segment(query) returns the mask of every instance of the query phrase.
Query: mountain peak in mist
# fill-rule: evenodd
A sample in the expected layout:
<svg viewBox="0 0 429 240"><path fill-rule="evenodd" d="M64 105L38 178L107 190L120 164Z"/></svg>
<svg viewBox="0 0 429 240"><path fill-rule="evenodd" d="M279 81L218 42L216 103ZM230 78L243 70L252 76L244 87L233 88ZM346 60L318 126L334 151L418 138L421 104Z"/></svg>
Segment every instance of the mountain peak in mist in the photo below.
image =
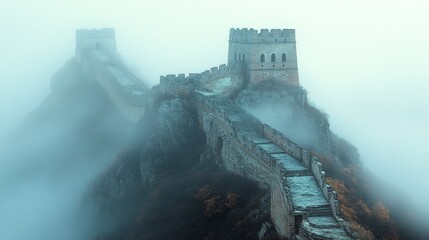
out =
<svg viewBox="0 0 429 240"><path fill-rule="evenodd" d="M381 195L376 195L371 185L386 186L362 168L356 148L332 132L326 114L308 103L306 90L299 83L295 29L230 29L227 63L200 73L161 76L159 84L151 88L128 69L117 51L115 29L76 30L76 55L52 79L52 92L39 109L31 114L16 134L15 143L25 139L28 143L29 155L20 155L18 149L7 155L24 163L29 159L37 160L36 165L48 166L47 180L36 184L57 191L50 181L54 181L61 186L80 178L80 183L70 204L56 206L74 219L60 224L61 229L76 230L78 238L91 235L99 239L280 239L289 238L312 239L363 239L411 237L418 238L417 233L409 229L405 222L413 222L412 216L405 218L400 199L394 202ZM58 239L61 235L47 233L45 228L37 239ZM76 208L82 209L85 214L70 214ZM18 175L7 176L7 181L14 182ZM30 178L21 167L17 171ZM85 224L79 224L79 219L84 219Z"/></svg>

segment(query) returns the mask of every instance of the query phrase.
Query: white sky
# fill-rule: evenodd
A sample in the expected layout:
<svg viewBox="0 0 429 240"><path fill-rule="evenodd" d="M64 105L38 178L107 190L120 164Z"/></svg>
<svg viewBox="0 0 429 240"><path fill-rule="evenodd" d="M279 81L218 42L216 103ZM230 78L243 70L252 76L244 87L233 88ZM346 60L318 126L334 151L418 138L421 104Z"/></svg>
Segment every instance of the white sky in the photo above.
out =
<svg viewBox="0 0 429 240"><path fill-rule="evenodd" d="M426 145L429 134L429 28L429 5L428 1L362 0L289 1L283 0L252 1L236 0L199 1L155 0L90 1L26 0L0 0L0 28L2 32L0 39L0 138L29 112L33 110L49 92L50 77L74 54L74 36L76 28L89 28L112 27L116 28L118 50L123 56L132 70L143 79L155 85L161 74L199 72L226 62L229 31L230 27L265 28L296 28L299 71L301 84L308 90L310 100L329 114L332 129L358 147L365 165L384 179L394 183L411 195L420 206L425 206L429 216L426 200L429 196L429 173L429 149Z"/></svg>

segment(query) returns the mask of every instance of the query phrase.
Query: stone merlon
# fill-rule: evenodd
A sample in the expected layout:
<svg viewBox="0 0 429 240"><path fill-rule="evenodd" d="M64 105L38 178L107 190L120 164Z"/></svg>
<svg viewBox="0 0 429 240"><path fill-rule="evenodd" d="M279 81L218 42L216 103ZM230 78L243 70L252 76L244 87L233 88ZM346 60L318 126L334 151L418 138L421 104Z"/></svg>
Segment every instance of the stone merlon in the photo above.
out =
<svg viewBox="0 0 429 240"><path fill-rule="evenodd" d="M251 28L251 29L244 28L242 29L236 29L232 28L230 31L229 41L238 42L258 43L269 42L295 42L295 29L273 29L269 30L267 29L263 29L259 31Z"/></svg>

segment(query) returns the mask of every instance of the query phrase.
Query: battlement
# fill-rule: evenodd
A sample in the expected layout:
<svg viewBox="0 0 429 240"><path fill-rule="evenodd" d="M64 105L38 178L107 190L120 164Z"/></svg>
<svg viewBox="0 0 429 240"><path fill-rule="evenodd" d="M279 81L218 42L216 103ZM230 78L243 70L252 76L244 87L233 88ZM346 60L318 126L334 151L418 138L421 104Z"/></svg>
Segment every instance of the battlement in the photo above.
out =
<svg viewBox="0 0 429 240"><path fill-rule="evenodd" d="M270 30L266 29L262 29L259 31L252 28L250 29L245 28L241 29L237 28L238 29L231 28L230 31L229 42L253 43L264 43L268 42L279 43L286 43L284 42L295 43L295 29L272 29Z"/></svg>
<svg viewBox="0 0 429 240"><path fill-rule="evenodd" d="M115 32L114 28L103 28L101 29L77 29L76 32L76 39L80 39L91 38L91 39L96 38L115 38Z"/></svg>
<svg viewBox="0 0 429 240"><path fill-rule="evenodd" d="M202 78L210 78L214 75L224 74L230 72L230 68L228 68L226 64L223 64L217 67L213 67L209 69L211 70L207 70L201 73Z"/></svg>
<svg viewBox="0 0 429 240"><path fill-rule="evenodd" d="M191 73L187 75L185 74L177 74L179 75L171 74L160 77L160 83L157 88L160 92L160 94L164 94L176 96L187 96L191 94L196 88L196 81L200 78L200 74L192 73Z"/></svg>
<svg viewBox="0 0 429 240"><path fill-rule="evenodd" d="M196 73L190 73L187 75L183 73L179 74L169 74L165 76L161 76L160 79L160 84L166 83L169 82L179 82L184 81L188 78L190 77L199 78L200 76L200 74Z"/></svg>
<svg viewBox="0 0 429 240"><path fill-rule="evenodd" d="M90 49L98 48L102 47L106 49L110 52L114 54L116 53L116 41L115 30L112 28L103 28L101 29L80 29L76 30L76 55L85 50Z"/></svg>
<svg viewBox="0 0 429 240"><path fill-rule="evenodd" d="M241 71L243 67L242 63L236 62L238 63L232 63L227 65L225 64L220 65L217 67L213 67L209 70L204 71L200 74L202 83L203 82L205 82L217 79L217 78L224 77L230 75L234 73L237 73Z"/></svg>
<svg viewBox="0 0 429 240"><path fill-rule="evenodd" d="M222 64L218 66L210 68L210 70L207 70L201 73L191 73L187 74L187 75L183 73L179 74L170 74L163 76L160 77L160 80L161 84L168 82L180 82L190 78L204 82L228 75L232 73L240 70L241 65L238 63L234 64L230 64L227 66L226 64Z"/></svg>
<svg viewBox="0 0 429 240"><path fill-rule="evenodd" d="M231 94L242 86L243 82L242 71L243 67L243 63L235 63L227 65L223 64L200 73L178 74L170 74L160 77L160 89L163 94L167 93L171 95L177 95L181 96L190 94L196 90L201 90L214 93L212 94L222 94L225 96Z"/></svg>

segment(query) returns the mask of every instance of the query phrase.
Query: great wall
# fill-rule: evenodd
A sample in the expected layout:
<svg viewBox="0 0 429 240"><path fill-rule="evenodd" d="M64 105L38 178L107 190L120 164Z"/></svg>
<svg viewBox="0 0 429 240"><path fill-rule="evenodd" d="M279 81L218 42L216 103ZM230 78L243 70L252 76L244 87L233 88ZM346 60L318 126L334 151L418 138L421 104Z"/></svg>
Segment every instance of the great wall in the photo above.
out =
<svg viewBox="0 0 429 240"><path fill-rule="evenodd" d="M335 191L326 182L326 177L321 164L311 152L290 140L280 132L259 120L230 99L244 89L263 81L282 81L299 87L295 37L295 31L291 29L276 30L231 29L229 43L228 63L201 73L197 73L161 76L159 84L151 89L129 71L119 59L116 50L115 32L112 28L98 30L76 30L76 59L81 65L89 79L95 79L105 91L116 108L130 121L136 122L153 103L156 98L162 96L192 98L197 108L200 126L205 132L208 152L219 166L243 176L256 180L260 186L271 190L270 215L277 233L284 239L351 239L345 222L340 218L339 205ZM304 90L299 97L299 103L307 107L306 93ZM327 123L316 119L315 122L324 128ZM321 141L327 141L323 135Z"/></svg>

